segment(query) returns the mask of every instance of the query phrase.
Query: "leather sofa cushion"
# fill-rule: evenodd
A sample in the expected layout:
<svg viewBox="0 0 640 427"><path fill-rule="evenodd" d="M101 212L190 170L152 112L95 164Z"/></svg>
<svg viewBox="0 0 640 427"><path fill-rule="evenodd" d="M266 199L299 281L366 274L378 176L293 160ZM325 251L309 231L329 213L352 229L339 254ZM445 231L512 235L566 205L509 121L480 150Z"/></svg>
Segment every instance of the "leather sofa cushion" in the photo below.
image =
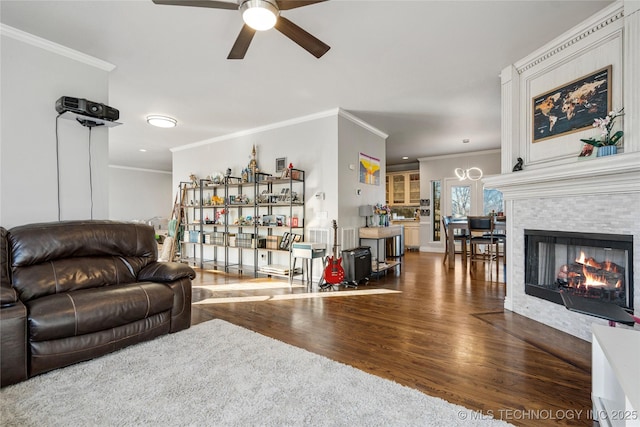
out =
<svg viewBox="0 0 640 427"><path fill-rule="evenodd" d="M172 290L164 284L145 282L139 282L98 288L86 289L65 293L50 295L29 301L25 303L28 309L28 317L30 340L36 342L82 335L110 329L140 320L161 312L171 310L174 297Z"/></svg>
<svg viewBox="0 0 640 427"><path fill-rule="evenodd" d="M9 243L11 279L20 299L24 302L47 295L82 289L137 281L138 274L145 267L157 261L157 245L153 228L144 224L96 220L91 221L68 221L49 223L31 224L13 228L8 232L7 239Z"/></svg>
<svg viewBox="0 0 640 427"><path fill-rule="evenodd" d="M135 272L140 270L140 266L145 264L144 259L129 257L114 257L86 257L61 259L40 264L15 268L13 275L13 286L19 292L20 298L23 302L48 295L102 286L136 282L137 280Z"/></svg>
<svg viewBox="0 0 640 427"><path fill-rule="evenodd" d="M93 220L91 221L66 221L50 223L31 224L12 228L9 232L13 268L43 263L58 259L74 257L117 256L127 256L147 258L149 263L157 260L157 244L155 240L155 233L152 227L144 224L109 221Z"/></svg>
<svg viewBox="0 0 640 427"><path fill-rule="evenodd" d="M101 356L107 353L118 350L135 343L146 341L169 332L171 320L170 313L166 311L135 322L111 329L85 335L40 342L30 342L30 353L31 357L29 371L31 376L86 360Z"/></svg>

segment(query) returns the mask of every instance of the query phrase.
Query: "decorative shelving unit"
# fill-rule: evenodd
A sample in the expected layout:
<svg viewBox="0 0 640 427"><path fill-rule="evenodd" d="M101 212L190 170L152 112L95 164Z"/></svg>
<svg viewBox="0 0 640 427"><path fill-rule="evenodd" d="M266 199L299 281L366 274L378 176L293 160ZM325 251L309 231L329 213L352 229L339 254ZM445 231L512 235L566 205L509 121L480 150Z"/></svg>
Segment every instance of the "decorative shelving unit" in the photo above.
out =
<svg viewBox="0 0 640 427"><path fill-rule="evenodd" d="M257 273L265 274L271 276L281 276L290 278L299 272L293 270L293 265L291 253L292 243L304 240L305 228L304 224L305 206L305 172L298 169L290 169L288 178L277 178L268 174L258 173L254 197L256 211L255 214L256 218L260 218L260 223L256 222L256 236L265 241L264 247L258 247L255 253L254 265L257 266ZM280 254L285 254L285 264L274 264L274 260Z"/></svg>
<svg viewBox="0 0 640 427"><path fill-rule="evenodd" d="M180 226L183 230L182 239L177 243L180 261L194 266L199 264L200 260L198 252L198 241L192 241L191 237L196 235L191 233L199 231L199 225L198 220L199 210L197 205L198 197L198 188L191 185L191 182L180 182L180 200L183 201L181 208L184 213ZM179 236L179 230L176 230L176 236Z"/></svg>
<svg viewBox="0 0 640 427"><path fill-rule="evenodd" d="M214 183L207 179L201 179L197 187L188 182L181 182L181 200L185 201L183 207L185 214L185 236L180 243L180 261L205 269L223 270L227 272L234 270L243 272L252 271L256 277L260 274L271 276L291 277L299 272L292 270L291 242L304 240L305 190L305 171L290 168L288 177L280 178L264 173L256 173L254 182L243 182L239 177L225 177L224 183ZM252 265L246 262L252 258Z"/></svg>

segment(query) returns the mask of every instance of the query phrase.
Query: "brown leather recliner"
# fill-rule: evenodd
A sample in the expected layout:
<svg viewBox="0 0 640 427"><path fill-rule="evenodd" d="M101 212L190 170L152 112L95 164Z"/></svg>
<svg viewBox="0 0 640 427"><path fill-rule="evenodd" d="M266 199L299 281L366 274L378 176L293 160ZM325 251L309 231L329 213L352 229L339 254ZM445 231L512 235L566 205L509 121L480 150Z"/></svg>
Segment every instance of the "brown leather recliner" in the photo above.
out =
<svg viewBox="0 0 640 427"><path fill-rule="evenodd" d="M157 246L153 228L142 224L107 221L66 221L19 226L8 231L2 228L0 238L0 334L1 386L12 384L44 372L96 357L157 336L189 328L191 320L191 281L195 276L195 271L185 264L157 262Z"/></svg>

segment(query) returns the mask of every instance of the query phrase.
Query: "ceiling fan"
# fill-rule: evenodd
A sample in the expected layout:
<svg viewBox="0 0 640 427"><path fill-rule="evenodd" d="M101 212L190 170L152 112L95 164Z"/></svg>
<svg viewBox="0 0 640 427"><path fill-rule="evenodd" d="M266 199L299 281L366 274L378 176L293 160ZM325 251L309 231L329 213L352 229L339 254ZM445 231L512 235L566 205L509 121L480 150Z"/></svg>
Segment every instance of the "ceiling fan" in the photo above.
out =
<svg viewBox="0 0 640 427"><path fill-rule="evenodd" d="M227 59L243 59L256 31L263 31L274 27L279 31L317 58L323 56L331 47L312 35L286 18L280 15L280 11L292 9L322 2L327 0L238 0L238 2L230 2L210 0L152 0L155 4L212 8L216 9L241 10L244 22L245 22L230 52Z"/></svg>

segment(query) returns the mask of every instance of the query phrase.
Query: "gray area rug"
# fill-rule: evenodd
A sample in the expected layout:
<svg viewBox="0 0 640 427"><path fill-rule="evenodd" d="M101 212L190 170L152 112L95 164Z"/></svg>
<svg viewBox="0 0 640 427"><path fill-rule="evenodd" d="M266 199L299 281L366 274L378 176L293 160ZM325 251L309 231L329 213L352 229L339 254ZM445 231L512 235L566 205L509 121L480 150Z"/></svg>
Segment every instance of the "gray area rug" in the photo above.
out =
<svg viewBox="0 0 640 427"><path fill-rule="evenodd" d="M472 411L287 344L220 320L213 320L194 326L187 330L133 346L106 356L45 374L0 390L0 423L4 426L138 426L145 425L178 426L269 426L292 425L333 426L410 426L509 425L503 422L486 418Z"/></svg>

